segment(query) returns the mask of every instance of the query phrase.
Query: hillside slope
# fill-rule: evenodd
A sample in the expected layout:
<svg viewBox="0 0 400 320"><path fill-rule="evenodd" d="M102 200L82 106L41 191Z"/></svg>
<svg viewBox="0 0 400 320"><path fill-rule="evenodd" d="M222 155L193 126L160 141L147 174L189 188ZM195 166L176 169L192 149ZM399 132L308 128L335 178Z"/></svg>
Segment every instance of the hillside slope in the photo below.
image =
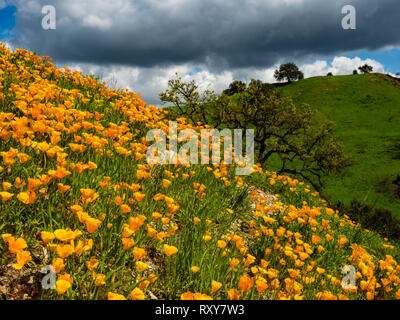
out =
<svg viewBox="0 0 400 320"><path fill-rule="evenodd" d="M362 201L367 199L367 203L376 203L377 207L390 209L394 213L400 215L400 199L395 197L392 183L400 173L400 81L383 74L362 74L345 76L317 77L306 79L277 89L284 96L291 96L296 103L306 103L319 110L330 119L336 123L338 136L345 146L347 153L353 157L354 161L353 165L345 170L341 176L334 175L329 178L324 194L327 198L335 203L339 201L347 203L356 198Z"/></svg>
<svg viewBox="0 0 400 320"><path fill-rule="evenodd" d="M264 170L256 165L251 175L244 178L236 176L233 165L149 165L145 156L150 144L145 138L148 130L155 128L168 132L164 111L146 105L136 93L110 90L91 76L56 68L47 58L42 58L24 50L9 51L0 46L0 255L0 299L293 299L400 299L400 248L374 233L365 230L326 206L326 202L302 182ZM346 264L354 266L355 288L342 287L343 268ZM179 129L202 129L186 124L185 119L179 119ZM47 275L40 273L44 266Z"/></svg>

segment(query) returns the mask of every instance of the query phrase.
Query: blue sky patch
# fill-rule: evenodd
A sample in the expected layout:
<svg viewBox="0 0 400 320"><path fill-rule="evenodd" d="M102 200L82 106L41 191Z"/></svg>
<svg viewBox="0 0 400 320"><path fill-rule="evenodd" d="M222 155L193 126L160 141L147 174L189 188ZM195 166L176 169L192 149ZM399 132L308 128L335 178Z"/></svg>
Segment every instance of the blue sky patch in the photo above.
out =
<svg viewBox="0 0 400 320"><path fill-rule="evenodd" d="M15 14L17 10L15 6L8 6L0 10L0 39L3 39L7 37L10 37L12 29L14 28L15 24Z"/></svg>
<svg viewBox="0 0 400 320"><path fill-rule="evenodd" d="M187 74L191 76L204 70L200 67L195 67L195 68L191 70L191 71Z"/></svg>
<svg viewBox="0 0 400 320"><path fill-rule="evenodd" d="M369 58L378 61L384 65L386 71L396 74L396 73L400 72L400 49L389 49L391 50L370 51L364 50L358 51L342 55L349 58L353 58L358 57L364 60Z"/></svg>

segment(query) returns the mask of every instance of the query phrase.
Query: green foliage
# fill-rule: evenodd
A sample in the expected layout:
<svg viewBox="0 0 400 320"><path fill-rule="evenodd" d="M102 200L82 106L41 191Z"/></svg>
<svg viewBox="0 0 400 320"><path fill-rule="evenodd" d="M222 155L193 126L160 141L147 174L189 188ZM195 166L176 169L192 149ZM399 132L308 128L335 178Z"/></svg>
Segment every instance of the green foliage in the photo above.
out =
<svg viewBox="0 0 400 320"><path fill-rule="evenodd" d="M315 111L305 104L295 106L291 99L283 99L277 96L275 89L267 92L262 91L262 87L254 85L249 87L247 91L237 95L235 101L223 96L218 102L216 109L221 112L215 114L217 118L213 123L217 123L231 129L242 128L248 128L255 129L255 139L258 161L267 167L271 158L279 159L279 174L289 173L307 180L318 190L323 184L322 177L324 173L340 170L350 164L350 159L344 153L344 147L334 138L334 127L333 123L317 116Z"/></svg>
<svg viewBox="0 0 400 320"><path fill-rule="evenodd" d="M281 81L286 79L286 81L290 83L290 82L303 79L304 75L294 63L290 62L280 65L279 69L275 70L274 76L277 81Z"/></svg>
<svg viewBox="0 0 400 320"><path fill-rule="evenodd" d="M248 87L248 91L253 93L253 94L257 93L261 93L266 96L267 96L274 91L275 91L275 86L271 84L267 83L263 83L263 82L259 80L251 79L251 80Z"/></svg>
<svg viewBox="0 0 400 320"><path fill-rule="evenodd" d="M290 174L306 180L313 185L315 189L319 190L323 184L323 175L327 173L340 170L350 164L350 158L345 155L343 146L334 138L334 127L333 123L320 116L306 104L295 105L291 99L283 98L278 96L274 87L258 80L252 79L247 89L231 97L224 94L220 97L207 100L208 105L201 104L198 93L195 98L185 98L191 104L185 109L180 106L181 101L179 95L191 88L195 88L189 93L194 95L198 86L192 81L188 83L183 83L179 81L172 80L170 89L159 95L165 100L176 104L175 112L180 112L180 116L187 117L196 122L200 120L218 129L226 128L231 129L255 129L255 144L257 160L265 166L270 165L271 158L279 163L278 174Z"/></svg>
<svg viewBox="0 0 400 320"><path fill-rule="evenodd" d="M371 73L373 71L373 67L367 64L363 64L365 65L359 67L358 69L363 73Z"/></svg>
<svg viewBox="0 0 400 320"><path fill-rule="evenodd" d="M240 92L241 92L245 91L247 87L246 83L243 82L238 80L234 80L229 86L229 88L224 90L223 93L229 96L231 96Z"/></svg>
<svg viewBox="0 0 400 320"><path fill-rule="evenodd" d="M176 72L176 78L168 81L168 88L166 91L159 94L160 100L163 102L171 102L176 108L169 110L171 119L174 119L179 116L185 116L194 123L201 121L207 122L205 117L206 113L205 107L207 103L215 101L216 97L215 92L206 89L203 93L199 93L198 86L194 80L187 82L183 82L181 76L180 78Z"/></svg>

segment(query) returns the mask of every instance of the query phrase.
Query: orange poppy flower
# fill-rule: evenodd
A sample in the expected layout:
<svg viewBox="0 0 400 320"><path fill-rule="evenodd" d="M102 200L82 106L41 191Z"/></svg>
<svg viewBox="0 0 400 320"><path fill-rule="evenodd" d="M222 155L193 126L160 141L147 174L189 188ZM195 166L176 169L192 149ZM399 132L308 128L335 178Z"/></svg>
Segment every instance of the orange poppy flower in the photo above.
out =
<svg viewBox="0 0 400 320"><path fill-rule="evenodd" d="M63 294L71 287L71 283L69 281L62 279L56 281L56 290L58 294Z"/></svg>
<svg viewBox="0 0 400 320"><path fill-rule="evenodd" d="M55 236L52 232L42 231L41 234L41 238L44 243L45 244L46 244L52 241L53 239L54 241Z"/></svg>
<svg viewBox="0 0 400 320"><path fill-rule="evenodd" d="M89 217L85 221L87 229L87 231L91 234L97 230L101 223L101 220Z"/></svg>
<svg viewBox="0 0 400 320"><path fill-rule="evenodd" d="M66 192L70 189L70 186L65 185L61 183L58 183L57 185L60 193L64 194Z"/></svg>
<svg viewBox="0 0 400 320"><path fill-rule="evenodd" d="M108 292L107 299L110 300L127 300L123 295L117 294L110 292Z"/></svg>
<svg viewBox="0 0 400 320"><path fill-rule="evenodd" d="M212 288L211 292L214 293L219 290L222 286L222 283L217 281L214 281L213 279L211 286L212 284Z"/></svg>
<svg viewBox="0 0 400 320"><path fill-rule="evenodd" d="M72 245L66 244L59 244L58 246L57 244L56 250L59 257L63 259L67 257L74 252L74 248Z"/></svg>
<svg viewBox="0 0 400 320"><path fill-rule="evenodd" d="M141 289L137 288L135 288L130 294L132 300L143 300L145 299L145 295Z"/></svg>
<svg viewBox="0 0 400 320"><path fill-rule="evenodd" d="M27 246L26 241L22 238L18 238L16 241L14 237L9 237L8 239L9 251L12 253L17 253L23 251L23 249L27 248Z"/></svg>
<svg viewBox="0 0 400 320"><path fill-rule="evenodd" d="M228 292L229 301L230 300L239 300L240 298L240 292L238 290L234 289L230 289Z"/></svg>
<svg viewBox="0 0 400 320"><path fill-rule="evenodd" d="M239 286L242 292L246 293L247 292L252 288L254 283L254 279L247 276L248 275L244 275L240 277L239 282Z"/></svg>
<svg viewBox="0 0 400 320"><path fill-rule="evenodd" d="M124 214L126 214L130 212L131 212L131 207L129 205L123 204L121 206L121 210L122 210Z"/></svg>
<svg viewBox="0 0 400 320"><path fill-rule="evenodd" d="M164 244L163 247L164 251L167 256L170 256L176 254L178 252L178 248L177 248L174 246L170 246L166 244Z"/></svg>
<svg viewBox="0 0 400 320"><path fill-rule="evenodd" d="M14 194L4 191L2 192L0 192L0 195L4 202L8 201L8 200L14 196Z"/></svg>
<svg viewBox="0 0 400 320"><path fill-rule="evenodd" d="M18 251L17 254L17 263L12 265L14 269L20 270L26 263L32 260L32 258L30 252L26 251Z"/></svg>
<svg viewBox="0 0 400 320"><path fill-rule="evenodd" d="M145 249L137 247L135 247L133 251L134 258L137 260L139 260L146 256L146 254L147 254Z"/></svg>
<svg viewBox="0 0 400 320"><path fill-rule="evenodd" d="M135 199L139 202L144 199L145 196L146 195L140 192L135 192L134 195Z"/></svg>
<svg viewBox="0 0 400 320"><path fill-rule="evenodd" d="M168 188L170 185L171 183L172 182L166 179L163 179L163 186L164 188Z"/></svg>
<svg viewBox="0 0 400 320"><path fill-rule="evenodd" d="M122 238L123 248L126 250L130 249L135 243L136 242L132 239L128 238Z"/></svg>

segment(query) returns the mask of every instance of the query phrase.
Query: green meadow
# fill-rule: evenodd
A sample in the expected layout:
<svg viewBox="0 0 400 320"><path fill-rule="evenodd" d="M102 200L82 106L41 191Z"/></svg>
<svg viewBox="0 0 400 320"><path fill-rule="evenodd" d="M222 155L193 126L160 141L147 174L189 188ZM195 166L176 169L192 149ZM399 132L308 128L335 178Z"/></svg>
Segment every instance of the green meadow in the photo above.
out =
<svg viewBox="0 0 400 320"><path fill-rule="evenodd" d="M302 80L277 89L282 96L291 97L296 104L305 103L318 110L325 116L336 124L337 136L345 146L347 154L353 158L353 164L339 174L335 173L327 177L326 185L323 190L323 194L333 205L340 201L346 204L355 198L369 204L374 204L378 208L387 208L396 214L400 215L400 199L395 197L393 190L393 182L400 173L400 82L388 76L381 74L362 74L358 75L315 77Z"/></svg>

